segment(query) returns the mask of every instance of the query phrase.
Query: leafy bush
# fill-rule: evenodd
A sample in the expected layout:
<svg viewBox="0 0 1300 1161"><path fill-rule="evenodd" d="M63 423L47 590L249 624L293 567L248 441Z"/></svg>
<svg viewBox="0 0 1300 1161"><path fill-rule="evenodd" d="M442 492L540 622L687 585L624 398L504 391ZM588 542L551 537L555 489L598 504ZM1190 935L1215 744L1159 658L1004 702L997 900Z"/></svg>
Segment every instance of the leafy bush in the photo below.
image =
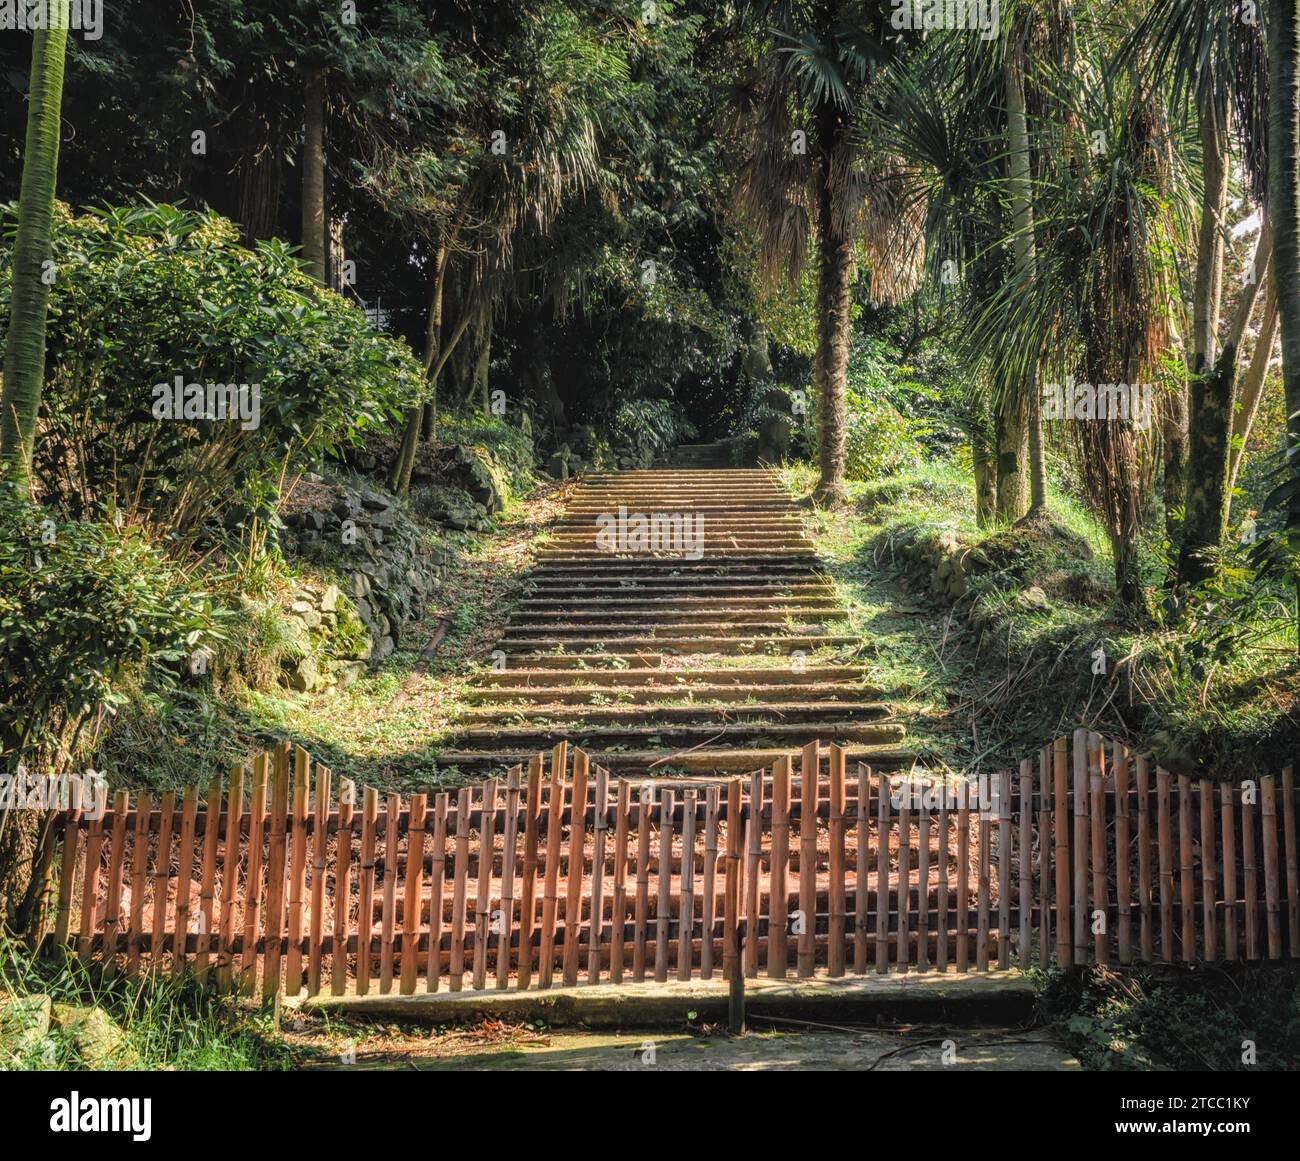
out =
<svg viewBox="0 0 1300 1161"><path fill-rule="evenodd" d="M358 440L363 429L384 423L419 394L422 371L405 346L373 331L360 309L311 282L282 241L259 242L255 251L239 246L237 226L214 214L148 204L90 210L76 217L60 206L52 244L57 278L51 289L46 385L34 468L47 500L76 520L126 513L166 535L186 540L238 498L244 511L229 522L273 516L280 482L294 466ZM159 386L179 380L185 385L249 385L257 419L159 416ZM7 318L11 275L7 252L0 256L0 343ZM3 211L10 248L16 207Z"/></svg>
<svg viewBox="0 0 1300 1161"><path fill-rule="evenodd" d="M904 368L895 367L885 359L879 344L868 341L858 345L851 358L846 396L847 415L846 432L846 476L851 480L868 480L894 475L919 466L922 455L921 438L926 429L922 422L905 413L899 405L904 397L925 392L925 388L909 379Z"/></svg>
<svg viewBox="0 0 1300 1161"><path fill-rule="evenodd" d="M104 712L112 712L125 698L118 684L125 672L150 660L179 661L218 631L208 598L193 591L185 575L134 529L119 533L108 525L88 521L56 523L48 512L8 489L0 489L0 753L12 762L73 752L81 731Z"/></svg>

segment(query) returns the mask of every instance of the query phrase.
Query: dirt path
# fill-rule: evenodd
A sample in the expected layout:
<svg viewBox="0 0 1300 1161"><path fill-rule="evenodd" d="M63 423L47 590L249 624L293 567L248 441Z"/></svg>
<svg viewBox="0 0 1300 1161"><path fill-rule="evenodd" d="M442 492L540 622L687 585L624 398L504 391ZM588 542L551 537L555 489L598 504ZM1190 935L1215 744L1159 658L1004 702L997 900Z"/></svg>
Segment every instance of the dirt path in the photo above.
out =
<svg viewBox="0 0 1300 1161"><path fill-rule="evenodd" d="M753 769L816 738L845 745L851 758L885 768L911 762L883 690L869 685L850 658L859 646L804 528L802 516L775 473L764 470L646 470L591 475L574 489L495 647L493 667L470 682L463 696L468 705L443 741L438 766L466 774L500 770L566 738L611 770L712 773Z"/></svg>

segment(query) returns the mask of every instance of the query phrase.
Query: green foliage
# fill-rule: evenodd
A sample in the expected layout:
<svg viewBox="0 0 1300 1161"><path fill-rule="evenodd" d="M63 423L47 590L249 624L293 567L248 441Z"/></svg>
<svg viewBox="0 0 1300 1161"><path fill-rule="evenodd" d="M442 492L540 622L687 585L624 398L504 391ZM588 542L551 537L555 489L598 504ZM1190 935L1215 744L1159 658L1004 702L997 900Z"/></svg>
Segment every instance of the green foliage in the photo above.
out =
<svg viewBox="0 0 1300 1161"><path fill-rule="evenodd" d="M0 753L14 760L67 756L81 730L103 712L113 712L125 698L119 683L127 673L149 661L177 662L215 635L218 622L206 597L194 591L183 573L135 530L118 532L100 522L55 522L47 512L7 489L0 489Z"/></svg>
<svg viewBox="0 0 1300 1161"><path fill-rule="evenodd" d="M107 983L97 971L68 956L39 957L0 929L0 995L20 997L42 995L56 1003L101 1008L125 1034L125 1050L115 1067L151 1070L265 1070L291 1067L294 1055L275 1036L270 1016L240 1010L237 1001L211 995L188 977L178 980L152 975L137 981L122 977ZM0 1023L0 1064L14 1070L78 1069L88 1064L78 1056L75 1039L56 1027L46 1037L34 1037L16 1020Z"/></svg>
<svg viewBox="0 0 1300 1161"><path fill-rule="evenodd" d="M696 435L695 429L670 399L635 399L623 404L614 415L611 430L612 443L617 447L629 447L641 457L649 457L685 442Z"/></svg>
<svg viewBox="0 0 1300 1161"><path fill-rule="evenodd" d="M1258 964L1208 968L1172 966L1114 973L1100 968L1077 973L1055 972L1044 978L1040 1001L1085 1067L1103 1071L1191 1070L1196 1071L1293 1071L1300 1063L1300 971L1293 965ZM1258 1055L1254 1064L1243 1061L1244 1041L1253 1041Z"/></svg>
<svg viewBox="0 0 1300 1161"><path fill-rule="evenodd" d="M850 361L846 399L848 418L846 433L846 477L851 480L866 480L895 475L918 466L921 458L921 439L927 429L924 423L903 413L894 401L903 395L925 393L925 389L907 374L908 369L888 362L883 342L868 339L859 344Z"/></svg>
<svg viewBox="0 0 1300 1161"><path fill-rule="evenodd" d="M267 522L274 516L280 480L294 467L360 439L363 430L382 424L413 398L421 382L421 370L405 347L373 332L359 308L313 285L282 242L259 243L254 252L240 246L236 226L214 215L146 204L58 215L53 257L59 275L52 290L46 390L35 462L45 497L75 519L136 515L163 535L188 538L233 503L240 503L232 523ZM184 384L246 384L258 390L259 424L247 430L239 420L157 418L155 386L171 386L178 376ZM8 298L11 270L7 257L0 271L0 307Z"/></svg>

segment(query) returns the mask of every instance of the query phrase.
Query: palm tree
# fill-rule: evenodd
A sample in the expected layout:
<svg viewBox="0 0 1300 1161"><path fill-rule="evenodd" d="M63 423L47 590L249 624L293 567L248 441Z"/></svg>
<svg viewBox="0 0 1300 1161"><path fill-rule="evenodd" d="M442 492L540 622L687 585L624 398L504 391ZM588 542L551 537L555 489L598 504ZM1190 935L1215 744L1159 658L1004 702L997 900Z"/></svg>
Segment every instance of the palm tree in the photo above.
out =
<svg viewBox="0 0 1300 1161"><path fill-rule="evenodd" d="M896 245L897 234L912 225L888 203L892 192L877 163L866 115L877 74L888 57L883 45L884 18L877 7L846 0L810 3L779 0L751 5L741 13L738 41L749 49L746 74L732 102L747 144L737 190L741 214L758 229L760 264L769 284L796 283L815 243L817 343L813 370L819 421L819 500L832 505L844 497L845 430L851 296L857 247L866 244L877 296L892 297L903 280L898 258L908 259L915 247Z"/></svg>
<svg viewBox="0 0 1300 1161"><path fill-rule="evenodd" d="M50 6L50 28L34 31L25 147L13 263L10 317L5 349L3 393L0 397L0 466L18 486L28 486L44 373L47 311L53 210L58 163L63 79L68 33L68 0L53 0Z"/></svg>
<svg viewBox="0 0 1300 1161"><path fill-rule="evenodd" d="M1273 277L1281 322L1283 379L1288 428L1288 462L1291 479L1300 479L1300 185L1300 0L1270 0L1266 11L1269 76L1268 142L1269 150L1269 210L1273 227ZM1300 547L1300 501L1293 490L1287 510L1287 528L1292 549Z"/></svg>

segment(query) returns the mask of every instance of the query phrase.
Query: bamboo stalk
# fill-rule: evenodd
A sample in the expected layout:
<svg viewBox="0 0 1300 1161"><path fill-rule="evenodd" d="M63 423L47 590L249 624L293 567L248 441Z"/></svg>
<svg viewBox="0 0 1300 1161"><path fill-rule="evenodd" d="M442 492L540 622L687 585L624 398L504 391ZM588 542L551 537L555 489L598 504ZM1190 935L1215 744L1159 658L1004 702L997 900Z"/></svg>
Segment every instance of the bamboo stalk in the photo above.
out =
<svg viewBox="0 0 1300 1161"><path fill-rule="evenodd" d="M1195 875L1193 853L1193 837L1190 777L1180 774L1178 783L1179 791L1179 879L1182 958L1184 962L1192 962L1195 958Z"/></svg>
<svg viewBox="0 0 1300 1161"><path fill-rule="evenodd" d="M1022 970L1031 967L1033 919L1034 914L1032 868L1033 780L1032 761L1025 759L1020 762L1019 777L1018 854L1019 885L1018 906L1018 960Z"/></svg>
<svg viewBox="0 0 1300 1161"><path fill-rule="evenodd" d="M442 968L442 940L444 919L447 824L451 798L446 791L435 796L428 898L429 924L429 937L426 955L426 993L435 993L439 990Z"/></svg>
<svg viewBox="0 0 1300 1161"><path fill-rule="evenodd" d="M741 884L741 825L743 784L740 778L732 778L727 784L727 814L726 855L724 875L723 938L723 977L729 981L733 980L742 969L738 949Z"/></svg>
<svg viewBox="0 0 1300 1161"><path fill-rule="evenodd" d="M1272 774L1261 777L1261 817L1265 886L1266 924L1269 960L1279 960L1282 954L1278 837L1277 824L1276 779Z"/></svg>
<svg viewBox="0 0 1300 1161"><path fill-rule="evenodd" d="M331 771L317 762L316 771L311 860L312 870L309 897L308 963L307 994L313 996L319 994L322 970L327 831L330 812L331 784Z"/></svg>
<svg viewBox="0 0 1300 1161"><path fill-rule="evenodd" d="M1133 962L1132 945L1131 829L1129 794L1128 750L1122 745L1114 742L1113 761L1115 784L1115 853L1118 920L1118 956L1120 964L1129 965Z"/></svg>
<svg viewBox="0 0 1300 1161"><path fill-rule="evenodd" d="M568 837L569 852L564 910L563 981L565 986L574 986L577 982L579 966L580 935L582 928L581 906L584 871L589 764L586 752L575 748L572 761L571 818Z"/></svg>
<svg viewBox="0 0 1300 1161"><path fill-rule="evenodd" d="M531 983L533 939L536 929L536 882L539 858L539 835L541 815L541 784L543 755L537 754L530 758L525 799L525 826L523 872L521 888L517 989L526 990Z"/></svg>
<svg viewBox="0 0 1300 1161"><path fill-rule="evenodd" d="M368 993L373 967L374 896L376 883L376 839L379 799L377 790L366 786L363 791L362 823L358 888L359 893L356 980L357 995L364 995Z"/></svg>
<svg viewBox="0 0 1300 1161"><path fill-rule="evenodd" d="M696 789L687 787L683 791L682 850L680 877L677 964L677 980L684 982L690 980L694 964L694 930L695 896L694 877L697 794Z"/></svg>
<svg viewBox="0 0 1300 1161"><path fill-rule="evenodd" d="M1287 923L1289 951L1292 958L1300 958L1300 863L1297 858L1296 811L1296 797L1292 767L1288 765L1283 771L1282 777L1283 793L1283 813L1287 890Z"/></svg>
<svg viewBox="0 0 1300 1161"><path fill-rule="evenodd" d="M905 784L900 798L897 819L898 841L898 865L896 894L897 906L895 967L900 973L908 970L910 958L910 927L911 883L910 858L911 836L910 785Z"/></svg>
<svg viewBox="0 0 1300 1161"><path fill-rule="evenodd" d="M1225 906L1224 911L1224 952L1226 962L1236 962L1239 956L1239 928L1236 869L1236 829L1234 813L1233 788L1229 783L1223 782L1220 791L1223 873Z"/></svg>
<svg viewBox="0 0 1300 1161"><path fill-rule="evenodd" d="M410 797L406 849L405 878L401 908L402 936L399 989L401 995L411 995L415 992L418 974L418 945L421 923L425 827L427 794L417 793ZM323 870L323 850L321 864Z"/></svg>
<svg viewBox="0 0 1300 1161"><path fill-rule="evenodd" d="M356 788L353 780L343 779L340 784L338 825L335 853L335 888L333 908L333 940L331 970L331 993L336 996L344 994L347 980L352 868L352 822L355 808Z"/></svg>
<svg viewBox="0 0 1300 1161"><path fill-rule="evenodd" d="M1074 962L1071 940L1071 903L1072 895L1070 849L1070 801L1068 787L1067 744L1064 738L1054 740L1052 752L1053 776L1053 813L1055 848L1056 906L1056 945L1057 963L1059 967L1070 967Z"/></svg>
<svg viewBox="0 0 1300 1161"><path fill-rule="evenodd" d="M67 809L63 813L60 852L60 866L57 909L54 938L56 946L61 950L66 948L71 915L71 904L77 868L79 846L81 806L83 790L80 776L72 775L69 781L70 791ZM151 951L156 958L156 944L151 942Z"/></svg>
<svg viewBox="0 0 1300 1161"><path fill-rule="evenodd" d="M1253 961L1260 959L1258 912L1258 886L1254 816L1255 812L1255 801L1249 793L1243 793L1242 808L1242 847L1245 917L1246 958Z"/></svg>
<svg viewBox="0 0 1300 1161"><path fill-rule="evenodd" d="M292 813L288 899L288 951L285 959L286 995L297 996L302 988L302 935L307 853L307 826L310 762L309 756L303 748L295 747Z"/></svg>
<svg viewBox="0 0 1300 1161"><path fill-rule="evenodd" d="M1158 766L1156 774L1157 790L1157 834L1160 886L1160 943L1162 960L1167 963L1173 962L1173 868L1172 825L1170 807L1170 774Z"/></svg>
<svg viewBox="0 0 1300 1161"><path fill-rule="evenodd" d="M998 937L997 960L999 970L1006 970L1009 966L1010 940L1011 864L1011 771L1003 770L999 776L998 862L999 884Z"/></svg>
<svg viewBox="0 0 1300 1161"><path fill-rule="evenodd" d="M633 980L639 984L645 980L647 951L649 895L650 817L655 805L655 792L653 784L641 784L638 792L636 889L634 919L633 952Z"/></svg>
<svg viewBox="0 0 1300 1161"><path fill-rule="evenodd" d="M464 984L465 960L465 937L467 902L469 853L469 835L472 807L472 790L463 786L458 792L453 874L449 966L449 989L454 992L462 991ZM552 911L550 928L553 932L554 915ZM544 986L549 986L549 971L545 982ZM548 846L552 840L548 837Z"/></svg>
<svg viewBox="0 0 1300 1161"><path fill-rule="evenodd" d="M768 978L785 979L788 964L787 943L788 918L789 818L790 792L790 762L788 756L780 756L773 768L771 841L772 845L769 897L769 912L767 970Z"/></svg>
<svg viewBox="0 0 1300 1161"><path fill-rule="evenodd" d="M589 984L598 984L600 979L601 949L603 945L608 822L608 772L602 767L597 767L593 795L593 840L592 883L587 946L587 976Z"/></svg>
<svg viewBox="0 0 1300 1161"><path fill-rule="evenodd" d="M1109 907L1106 839L1106 812L1104 743L1099 734L1093 733L1089 735L1090 765L1089 763L1092 879L1094 942L1093 954L1096 964L1109 965ZM1100 918L1100 931L1096 930Z"/></svg>
<svg viewBox="0 0 1300 1161"><path fill-rule="evenodd" d="M197 812L197 788L189 787L184 791L181 825L177 848L178 854L175 931L171 972L173 978L179 978L185 970L188 954L188 937L190 929L191 911L190 904Z"/></svg>
<svg viewBox="0 0 1300 1161"><path fill-rule="evenodd" d="M713 974L716 915L716 869L718 858L718 825L720 809L720 789L716 784L706 788L705 809L705 855L704 859L701 926L702 932L700 974L702 979L711 979Z"/></svg>
<svg viewBox="0 0 1300 1161"><path fill-rule="evenodd" d="M1072 849L1073 859L1074 914L1073 933L1073 961L1081 966L1088 960L1088 918L1090 827L1090 806L1088 790L1088 730L1076 729L1073 735L1073 764L1074 820Z"/></svg>
<svg viewBox="0 0 1300 1161"><path fill-rule="evenodd" d="M217 976L217 987L223 991L229 991L233 984L234 944L234 911L239 891L239 874L241 851L241 825L245 771L243 767L233 767L230 772L227 789L224 842L222 846L221 892Z"/></svg>
<svg viewBox="0 0 1300 1161"><path fill-rule="evenodd" d="M1135 760L1135 780L1137 796L1137 836L1139 875L1139 942L1142 962L1151 962L1154 957L1153 888L1150 846L1150 789L1149 770L1145 757L1138 755Z"/></svg>
<svg viewBox="0 0 1300 1161"><path fill-rule="evenodd" d="M831 743L829 750L828 769L829 846L828 869L828 930L827 973L830 978L839 978L845 975L845 927L846 923L845 858L845 754L841 747Z"/></svg>
<svg viewBox="0 0 1300 1161"><path fill-rule="evenodd" d="M1053 881L1052 776L1051 747L1043 747L1039 753L1039 773L1038 855L1040 967L1047 970L1053 950L1053 911L1054 885Z"/></svg>
<svg viewBox="0 0 1300 1161"><path fill-rule="evenodd" d="M110 980L117 975L117 939L120 920L119 914L124 884L122 878L126 839L126 823L130 800L126 791L119 791L115 797L110 835L108 877L102 941L103 949L104 977Z"/></svg>
<svg viewBox="0 0 1300 1161"><path fill-rule="evenodd" d="M1217 957L1217 923L1216 919L1217 881L1215 853L1216 845L1212 783L1207 779L1200 779L1199 784L1200 826L1200 844L1202 871L1202 898L1204 955L1206 962L1213 963Z"/></svg>
<svg viewBox="0 0 1300 1161"><path fill-rule="evenodd" d="M213 936L217 929L215 906L215 885L219 827L222 800L220 775L214 775L209 784L204 815L204 821L200 889L200 917L198 937L196 943L195 978L201 986L206 985L209 972Z"/></svg>
<svg viewBox="0 0 1300 1161"><path fill-rule="evenodd" d="M660 788L659 825L659 836L657 854L657 898L655 914L655 953L654 976L656 982L666 982L668 973L668 951L671 916L675 794L671 787L665 786Z"/></svg>
<svg viewBox="0 0 1300 1161"><path fill-rule="evenodd" d="M969 968L969 863L970 859L969 844L970 836L969 813L970 784L967 779L958 783L957 838L957 862L956 971L964 974Z"/></svg>
<svg viewBox="0 0 1300 1161"><path fill-rule="evenodd" d="M631 804L631 785L624 779L619 778L616 799L614 869L611 913L610 964L610 983L617 984L622 982L625 964L627 898L628 833Z"/></svg>
<svg viewBox="0 0 1300 1161"><path fill-rule="evenodd" d="M883 975L888 969L889 951L888 947L890 895L889 872L889 847L890 811L888 776L883 773L879 775L878 788L877 873L876 958L876 972Z"/></svg>
<svg viewBox="0 0 1300 1161"><path fill-rule="evenodd" d="M265 828L270 756L264 752L254 758L250 812L244 918L244 933L240 964L241 990L247 996L255 996L257 989L258 943L262 920L260 904L263 896L263 836Z"/></svg>
<svg viewBox="0 0 1300 1161"><path fill-rule="evenodd" d="M166 791L162 796L159 817L159 833L152 879L153 901L153 918L151 928L151 946L154 971L160 971L166 939L168 913L172 834L175 805L174 791Z"/></svg>
<svg viewBox="0 0 1300 1161"><path fill-rule="evenodd" d="M977 829L979 848L977 859L977 919L976 966L978 971L985 972L989 969L990 953L989 947L991 890L991 861L992 803L981 797L978 814Z"/></svg>
<svg viewBox="0 0 1300 1161"><path fill-rule="evenodd" d="M514 766L507 774L502 863L501 902L497 927L496 962L496 986L498 990L507 988L510 972L512 940L514 928L516 859L521 790L520 785L522 770L520 766Z"/></svg>
<svg viewBox="0 0 1300 1161"><path fill-rule="evenodd" d="M800 776L799 863L798 892L800 924L797 940L796 969L799 978L810 978L814 973L816 958L817 881L817 819L819 807L819 744L813 741L803 749L800 760Z"/></svg>
<svg viewBox="0 0 1300 1161"><path fill-rule="evenodd" d="M499 782L494 778L488 780L482 790L477 866L478 882L474 913L474 926L472 985L476 992L486 987L488 949L491 921L491 889L494 860L495 826ZM577 752L575 752L575 767L577 763Z"/></svg>
<svg viewBox="0 0 1300 1161"><path fill-rule="evenodd" d="M128 915L127 955L126 974L132 978L138 977L139 971L143 925L144 899L150 840L149 831L152 800L148 792L141 792L137 797L136 816L131 847L131 897Z"/></svg>
<svg viewBox="0 0 1300 1161"><path fill-rule="evenodd" d="M77 956L84 961L89 959L92 953L96 910L101 869L105 822L107 816L107 790L101 786L97 791L96 798L95 817L91 819L87 831L84 867L82 878L82 897L77 945ZM163 875L168 870L164 866Z"/></svg>
<svg viewBox="0 0 1300 1161"><path fill-rule="evenodd" d="M265 932L266 944L263 965L262 992L265 1000L280 992L280 972L285 915L285 897L287 857L285 828L288 809L289 781L288 744L280 744L273 753L270 824L267 864L267 887L265 917Z"/></svg>
<svg viewBox="0 0 1300 1161"><path fill-rule="evenodd" d="M379 988L381 994L391 993L394 975L397 898L397 888L400 860L400 822L402 811L400 794L388 794L386 801L384 824L384 857L380 930Z"/></svg>
<svg viewBox="0 0 1300 1161"><path fill-rule="evenodd" d="M745 862L741 885L744 901L744 945L742 955L742 968L746 978L755 978L758 973L760 888L762 844L762 819L765 789L765 779L762 771L756 771L751 777L748 817L744 825Z"/></svg>
<svg viewBox="0 0 1300 1161"><path fill-rule="evenodd" d="M949 958L950 913L949 908L949 848L951 828L949 818L949 788L946 783L941 787L938 816L937 871L937 938L935 964L937 971L946 972Z"/></svg>
<svg viewBox="0 0 1300 1161"><path fill-rule="evenodd" d="M562 831L568 750L566 743L562 742L553 749L548 804L545 864L543 890L543 904L538 983L543 990L551 986L554 969L554 952L558 907L558 880L562 850Z"/></svg>

